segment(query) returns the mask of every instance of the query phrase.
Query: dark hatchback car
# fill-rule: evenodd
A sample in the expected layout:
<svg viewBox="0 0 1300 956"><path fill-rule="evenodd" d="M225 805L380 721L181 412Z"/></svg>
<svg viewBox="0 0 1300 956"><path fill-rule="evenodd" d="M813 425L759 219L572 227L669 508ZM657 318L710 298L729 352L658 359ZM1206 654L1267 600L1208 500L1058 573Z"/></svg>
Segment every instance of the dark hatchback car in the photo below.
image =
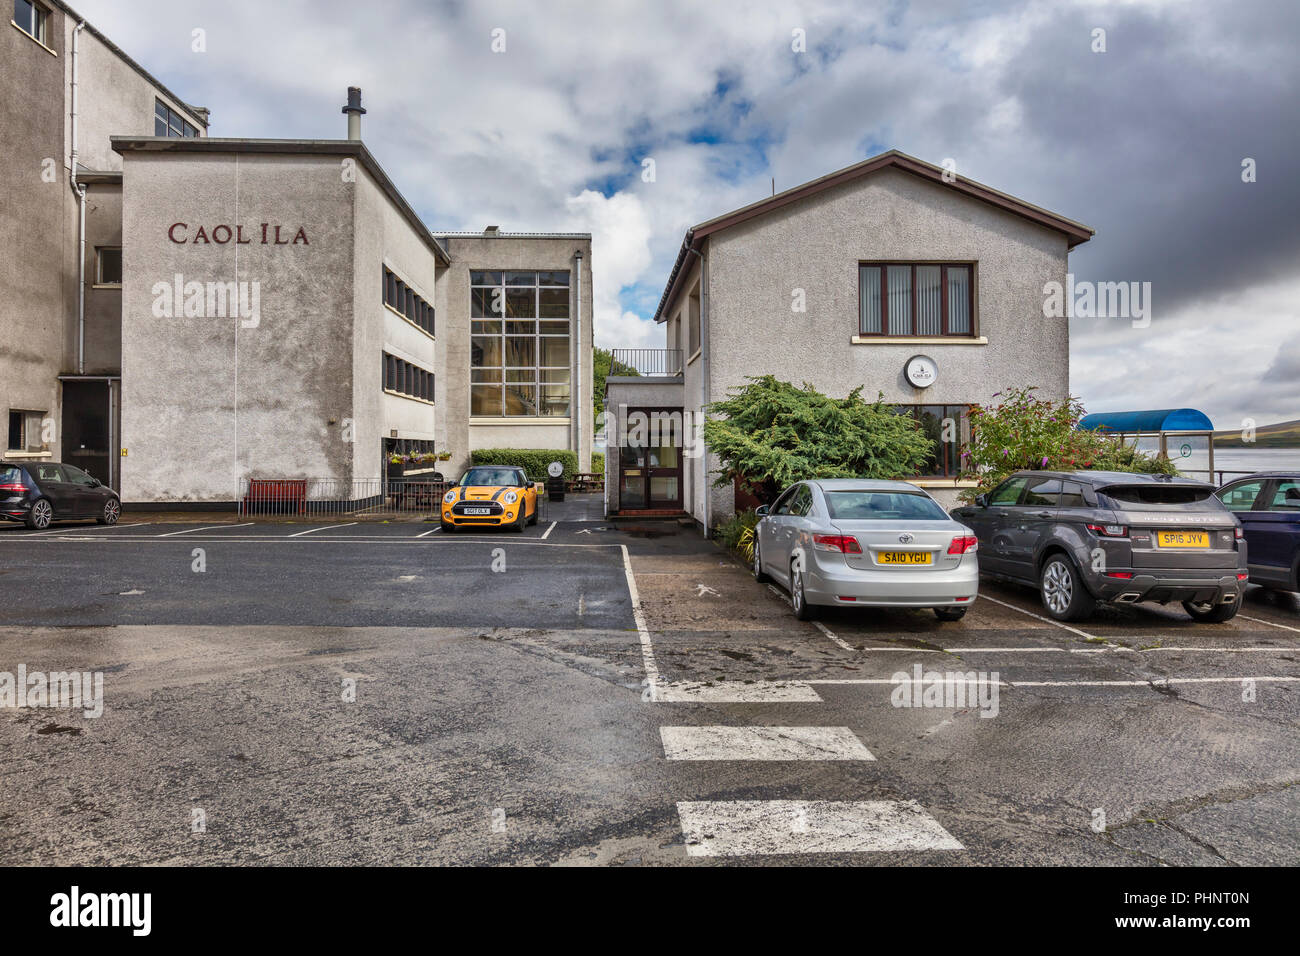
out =
<svg viewBox="0 0 1300 956"><path fill-rule="evenodd" d="M48 527L52 521L68 519L94 519L103 524L116 524L121 512L120 498L112 489L105 486L97 479L76 467L54 462L16 462L0 460L0 519L25 523L29 528L40 529Z"/></svg>
<svg viewBox="0 0 1300 956"><path fill-rule="evenodd" d="M1245 544L1239 522L1215 495L1214 485L1171 476L1095 471L1051 472L1019 471L972 505L955 509L951 515L973 529L978 537L981 572L1037 586L1049 616L1062 621L1085 619L1099 603L1178 602L1197 621L1222 622L1235 616L1247 577Z"/></svg>
<svg viewBox="0 0 1300 956"><path fill-rule="evenodd" d="M1271 589L1300 591L1300 472L1262 472L1224 484L1216 494L1241 523L1247 546L1249 581Z"/></svg>

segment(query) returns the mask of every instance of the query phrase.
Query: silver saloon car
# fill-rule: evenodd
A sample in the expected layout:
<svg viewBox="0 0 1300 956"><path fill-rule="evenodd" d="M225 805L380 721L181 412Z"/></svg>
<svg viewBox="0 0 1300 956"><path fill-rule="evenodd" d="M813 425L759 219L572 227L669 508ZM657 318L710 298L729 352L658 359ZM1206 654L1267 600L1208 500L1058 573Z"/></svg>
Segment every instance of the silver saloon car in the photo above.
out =
<svg viewBox="0 0 1300 956"><path fill-rule="evenodd" d="M800 482L785 490L771 506L761 506L754 536L753 574L759 582L773 578L788 589L796 618L811 620L817 606L930 607L941 621L958 621L975 599L978 589L977 539L971 529L949 517L937 500L915 485L897 481L838 479Z"/></svg>

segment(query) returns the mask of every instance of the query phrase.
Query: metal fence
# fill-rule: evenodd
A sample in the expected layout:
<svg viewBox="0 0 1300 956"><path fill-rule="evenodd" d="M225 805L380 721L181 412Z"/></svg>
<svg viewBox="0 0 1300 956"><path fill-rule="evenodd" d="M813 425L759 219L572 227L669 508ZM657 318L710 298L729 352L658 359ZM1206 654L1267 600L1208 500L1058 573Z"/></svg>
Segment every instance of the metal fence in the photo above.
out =
<svg viewBox="0 0 1300 956"><path fill-rule="evenodd" d="M442 495L452 486L451 482L424 479L418 476L365 479L301 478L247 478L241 480L237 501L238 513L242 516L362 516L367 517L437 515Z"/></svg>
<svg viewBox="0 0 1300 956"><path fill-rule="evenodd" d="M613 349L610 376L627 375L627 368L642 376L672 376L681 375L683 370L683 354L681 349Z"/></svg>

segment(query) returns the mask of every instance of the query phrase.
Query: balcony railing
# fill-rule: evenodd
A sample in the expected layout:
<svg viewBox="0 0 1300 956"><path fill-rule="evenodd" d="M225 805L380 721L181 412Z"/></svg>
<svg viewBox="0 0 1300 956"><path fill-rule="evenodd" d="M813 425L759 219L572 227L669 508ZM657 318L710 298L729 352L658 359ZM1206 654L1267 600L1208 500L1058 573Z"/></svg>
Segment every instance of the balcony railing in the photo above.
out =
<svg viewBox="0 0 1300 956"><path fill-rule="evenodd" d="M612 353L613 359L610 372L611 376L629 375L652 376L675 376L683 374L683 354L681 349L613 349Z"/></svg>

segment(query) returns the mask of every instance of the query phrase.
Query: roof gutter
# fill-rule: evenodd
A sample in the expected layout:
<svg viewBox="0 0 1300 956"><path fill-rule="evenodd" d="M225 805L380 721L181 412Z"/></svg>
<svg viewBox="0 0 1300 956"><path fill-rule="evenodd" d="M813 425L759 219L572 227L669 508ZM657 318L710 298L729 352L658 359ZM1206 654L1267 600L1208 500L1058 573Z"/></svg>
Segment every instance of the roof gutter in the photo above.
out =
<svg viewBox="0 0 1300 956"><path fill-rule="evenodd" d="M660 300L653 318L656 323L663 321L663 313L668 304L675 299L685 275L684 266L688 252L694 251L698 255L698 250L693 248L695 230L693 226L687 229L681 246L669 276L665 290Z"/></svg>

